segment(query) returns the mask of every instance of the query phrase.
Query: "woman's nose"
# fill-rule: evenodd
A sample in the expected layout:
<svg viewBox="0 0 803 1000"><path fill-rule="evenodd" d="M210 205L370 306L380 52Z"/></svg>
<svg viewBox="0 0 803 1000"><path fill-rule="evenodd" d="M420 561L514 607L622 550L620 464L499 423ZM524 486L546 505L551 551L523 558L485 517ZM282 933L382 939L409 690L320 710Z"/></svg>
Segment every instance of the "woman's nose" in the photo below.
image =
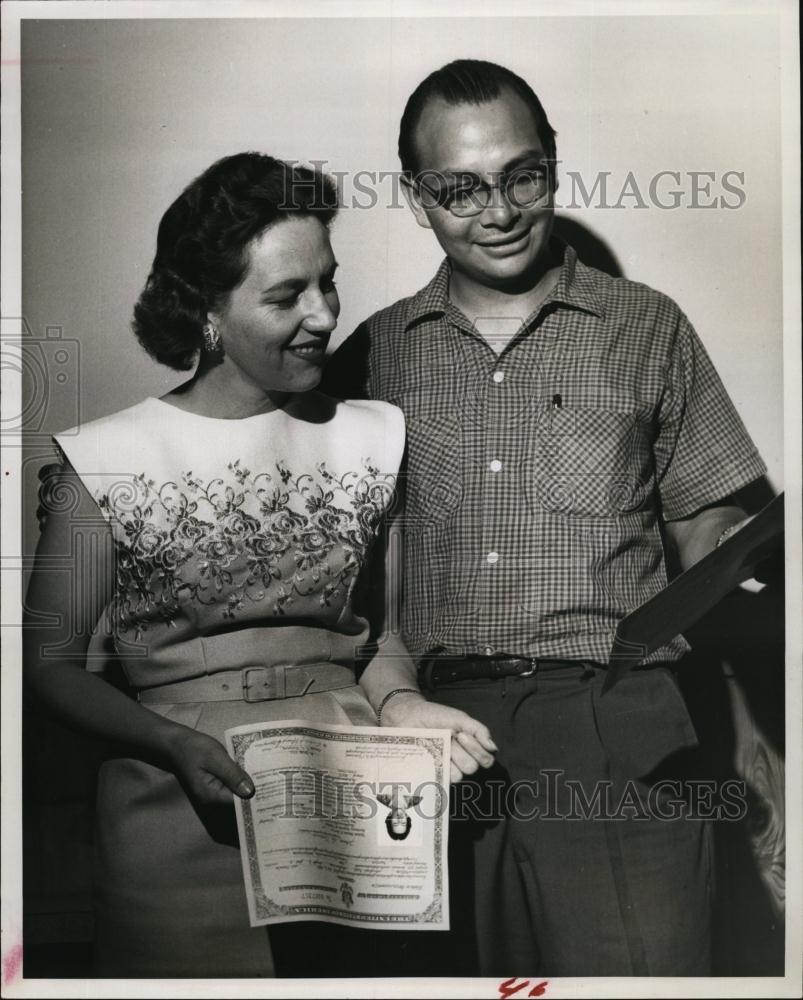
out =
<svg viewBox="0 0 803 1000"><path fill-rule="evenodd" d="M335 310L324 295L319 295L311 305L303 324L310 332L329 333L336 329L339 307Z"/></svg>

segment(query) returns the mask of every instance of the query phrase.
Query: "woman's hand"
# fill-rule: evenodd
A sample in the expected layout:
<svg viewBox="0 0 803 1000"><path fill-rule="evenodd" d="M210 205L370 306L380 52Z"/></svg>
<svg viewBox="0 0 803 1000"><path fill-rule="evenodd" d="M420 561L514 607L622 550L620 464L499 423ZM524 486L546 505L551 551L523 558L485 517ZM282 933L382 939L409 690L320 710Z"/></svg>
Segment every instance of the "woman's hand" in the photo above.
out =
<svg viewBox="0 0 803 1000"><path fill-rule="evenodd" d="M490 767L495 761L494 755L498 750L487 727L461 710L428 701L420 694L405 692L395 696L382 711L382 726L446 729L452 730L451 751L451 781L455 782L477 771L479 767Z"/></svg>
<svg viewBox="0 0 803 1000"><path fill-rule="evenodd" d="M178 726L167 742L167 754L170 766L191 798L199 805L231 805L232 793L242 798L250 798L256 792L253 783L248 774L233 761L222 744L214 738L183 726Z"/></svg>

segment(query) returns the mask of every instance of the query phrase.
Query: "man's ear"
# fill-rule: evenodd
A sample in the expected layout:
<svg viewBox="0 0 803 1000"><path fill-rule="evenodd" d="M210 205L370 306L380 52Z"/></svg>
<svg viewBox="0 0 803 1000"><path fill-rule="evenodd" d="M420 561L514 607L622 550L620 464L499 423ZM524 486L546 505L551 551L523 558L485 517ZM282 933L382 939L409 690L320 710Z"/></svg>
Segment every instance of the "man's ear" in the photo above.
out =
<svg viewBox="0 0 803 1000"><path fill-rule="evenodd" d="M402 190L406 201L418 224L424 228L431 229L432 227L426 211L421 203L416 186L413 183L408 177L402 175L401 180Z"/></svg>

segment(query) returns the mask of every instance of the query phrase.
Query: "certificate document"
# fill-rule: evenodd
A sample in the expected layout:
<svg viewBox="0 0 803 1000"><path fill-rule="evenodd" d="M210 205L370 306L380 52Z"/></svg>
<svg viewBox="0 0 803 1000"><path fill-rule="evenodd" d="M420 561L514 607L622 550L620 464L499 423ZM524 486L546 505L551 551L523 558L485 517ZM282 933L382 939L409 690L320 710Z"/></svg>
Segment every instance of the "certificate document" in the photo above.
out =
<svg viewBox="0 0 803 1000"><path fill-rule="evenodd" d="M231 728L226 733L227 747L234 760L251 776L257 792L250 800L234 797L251 926L310 919L387 929L449 930L447 859L450 733L445 730L403 729L328 725L299 721L284 721Z"/></svg>

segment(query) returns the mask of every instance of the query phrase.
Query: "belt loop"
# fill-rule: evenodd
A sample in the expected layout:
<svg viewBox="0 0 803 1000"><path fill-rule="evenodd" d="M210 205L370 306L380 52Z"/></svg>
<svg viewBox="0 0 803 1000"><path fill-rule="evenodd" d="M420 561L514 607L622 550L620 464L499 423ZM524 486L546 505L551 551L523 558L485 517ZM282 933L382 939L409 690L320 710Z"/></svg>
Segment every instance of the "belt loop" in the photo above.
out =
<svg viewBox="0 0 803 1000"><path fill-rule="evenodd" d="M433 669L435 664L435 655L431 655L420 660L418 673L419 677L419 683L422 689L428 691L433 690L431 682Z"/></svg>
<svg viewBox="0 0 803 1000"><path fill-rule="evenodd" d="M581 677L581 681L587 681L592 679L596 676L596 672L592 664L585 661L582 666L583 671Z"/></svg>
<svg viewBox="0 0 803 1000"><path fill-rule="evenodd" d="M296 668L295 673L304 680L304 685L301 691L292 693L294 697L302 697L308 693L315 683L315 679L314 676L309 676L303 668ZM285 693L286 691L286 673L285 675Z"/></svg>
<svg viewBox="0 0 803 1000"><path fill-rule="evenodd" d="M267 669L273 674L274 694L274 698L278 699L282 699L287 696L286 685L286 669L285 665L275 665Z"/></svg>

